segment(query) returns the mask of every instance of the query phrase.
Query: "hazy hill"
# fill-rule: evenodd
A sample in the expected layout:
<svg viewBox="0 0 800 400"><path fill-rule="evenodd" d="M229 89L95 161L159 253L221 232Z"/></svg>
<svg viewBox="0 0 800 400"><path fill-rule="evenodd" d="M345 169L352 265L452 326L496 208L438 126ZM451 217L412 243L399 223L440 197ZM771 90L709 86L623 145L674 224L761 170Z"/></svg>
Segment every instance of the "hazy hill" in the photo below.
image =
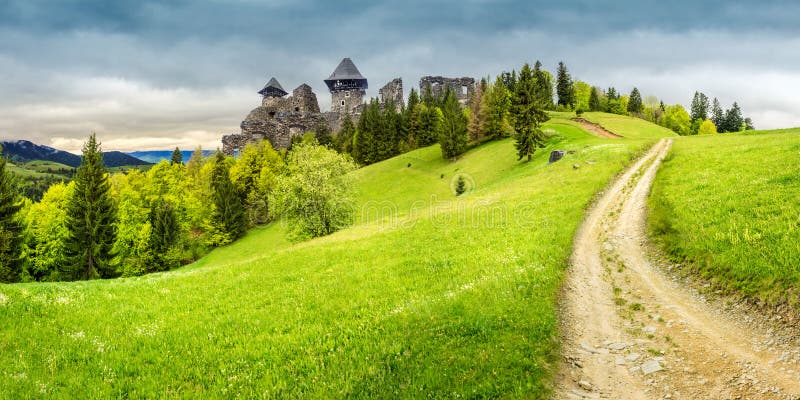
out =
<svg viewBox="0 0 800 400"><path fill-rule="evenodd" d="M19 140L17 141L8 141L0 142L2 146L2 154L15 162L20 163L35 161L49 161L58 163L73 167L79 167L81 160L80 156L61 150L55 149L51 147L36 144L26 140ZM114 167L136 165L145 165L150 163L119 151L104 152L104 161L107 167Z"/></svg>

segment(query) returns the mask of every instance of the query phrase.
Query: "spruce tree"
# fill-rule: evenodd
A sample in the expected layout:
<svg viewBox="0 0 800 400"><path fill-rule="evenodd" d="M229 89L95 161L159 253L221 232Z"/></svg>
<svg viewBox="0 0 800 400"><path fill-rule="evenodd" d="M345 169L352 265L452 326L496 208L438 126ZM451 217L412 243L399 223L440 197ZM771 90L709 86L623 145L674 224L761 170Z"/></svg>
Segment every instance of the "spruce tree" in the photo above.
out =
<svg viewBox="0 0 800 400"><path fill-rule="evenodd" d="M333 140L332 133L330 127L327 123L320 123L315 126L313 130L314 136L319 144L323 146L329 147L333 145Z"/></svg>
<svg viewBox="0 0 800 400"><path fill-rule="evenodd" d="M173 165L177 164L182 166L183 162L183 157L181 152L179 148L177 147L176 147L173 152L171 156L170 164Z"/></svg>
<svg viewBox="0 0 800 400"><path fill-rule="evenodd" d="M708 115L709 103L708 98L705 94L696 91L691 104L691 108L690 115L693 122L700 120L702 124L702 121L708 120Z"/></svg>
<svg viewBox="0 0 800 400"><path fill-rule="evenodd" d="M547 71L543 70L541 62L537 60L534 66L533 75L535 80L536 86L535 90L537 102L540 108L547 110L553 108L553 88L551 76Z"/></svg>
<svg viewBox="0 0 800 400"><path fill-rule="evenodd" d="M11 174L6 168L7 162L5 158L0 157L0 282L4 283L19 282L22 271L21 249L22 239L22 228L17 214L21 207L21 203ZM2 147L0 147L0 153L2 153Z"/></svg>
<svg viewBox="0 0 800 400"><path fill-rule="evenodd" d="M405 131L405 139L409 149L414 149L419 145L416 141L418 134L419 125L418 124L419 120L418 113L419 110L417 106L420 102L419 96L416 90L413 87L410 92L406 107L403 115Z"/></svg>
<svg viewBox="0 0 800 400"><path fill-rule="evenodd" d="M588 104L590 111L602 111L602 104L600 100L600 97L598 93L599 89L592 86Z"/></svg>
<svg viewBox="0 0 800 400"><path fill-rule="evenodd" d="M347 154L352 154L353 146L353 140L356 130L352 118L349 113L345 113L340 129L336 136L335 145L339 152Z"/></svg>
<svg viewBox="0 0 800 400"><path fill-rule="evenodd" d="M451 159L463 153L466 149L468 139L467 120L463 112L455 94L448 89L444 97L442 111L443 119L440 125L439 138L443 158L447 159Z"/></svg>
<svg viewBox="0 0 800 400"><path fill-rule="evenodd" d="M516 141L515 146L517 150L519 160L527 156L529 162L537 148L544 147L544 135L539 126L549 118L543 109L541 109L537 103L535 88L535 80L529 65L525 64L521 70L512 102L512 112L514 124L514 128L516 132Z"/></svg>
<svg viewBox="0 0 800 400"><path fill-rule="evenodd" d="M435 144L439 139L440 124L441 126L443 119L442 111L437 107L428 107L422 103L417 106L417 117L414 141L416 142L418 147L425 147Z"/></svg>
<svg viewBox="0 0 800 400"><path fill-rule="evenodd" d="M229 169L224 155L218 151L215 158L211 176L211 183L214 200L214 210L211 217L211 221L214 237L212 243L218 245L228 244L243 236L246 230L247 224L245 210L238 192L230 178Z"/></svg>
<svg viewBox="0 0 800 400"><path fill-rule="evenodd" d="M502 77L498 76L494 84L489 86L485 95L485 99L484 103L485 107L486 122L484 127L486 136L492 139L498 139L507 136L510 129L508 119L511 102L508 89L502 82Z"/></svg>
<svg viewBox="0 0 800 400"><path fill-rule="evenodd" d="M566 66L563 62L559 62L557 74L557 87L558 105L568 108L573 108L576 102L574 90L574 84Z"/></svg>
<svg viewBox="0 0 800 400"><path fill-rule="evenodd" d="M741 110L737 102L734 102L731 108L726 111L725 116L724 124L725 128L724 132L738 132L742 130L744 124L744 120L742 116Z"/></svg>
<svg viewBox="0 0 800 400"><path fill-rule="evenodd" d="M627 111L630 113L637 114L642 112L643 108L643 103L641 95L638 88L634 87L630 95L627 107Z"/></svg>
<svg viewBox="0 0 800 400"><path fill-rule="evenodd" d="M159 198L151 207L149 217L149 221L151 225L151 230L149 238L149 249L153 257L154 265L149 269L152 271L159 271L168 270L176 265L169 265L168 257L164 256L174 247L179 237L180 229L176 213L172 204Z"/></svg>
<svg viewBox="0 0 800 400"><path fill-rule="evenodd" d="M470 113L468 121L468 125L469 139L473 142L478 142L482 141L485 135L486 109L483 102L485 85L478 85L470 101Z"/></svg>
<svg viewBox="0 0 800 400"><path fill-rule="evenodd" d="M74 192L67 205L67 225L70 230L66 243L69 262L63 269L63 277L72 280L81 280L113 277L118 274L112 263L113 256L112 250L117 234L116 225L117 220L115 204L111 196L108 172L103 163L103 157L100 144L93 133L83 147L82 161L76 172L74 180Z"/></svg>
<svg viewBox="0 0 800 400"><path fill-rule="evenodd" d="M456 182L455 191L456 196L460 196L462 194L466 192L466 182L463 176L464 175L459 175Z"/></svg>
<svg viewBox="0 0 800 400"><path fill-rule="evenodd" d="M710 121L711 120L717 128L718 132L722 133L726 131L724 130L725 124L725 115L723 111L717 98L714 98L712 108Z"/></svg>
<svg viewBox="0 0 800 400"><path fill-rule="evenodd" d="M373 108L368 105L364 107L360 116L353 142L353 150L352 154L354 158L359 164L368 165L375 162L374 151L374 134L375 126L374 119L378 117L373 114Z"/></svg>

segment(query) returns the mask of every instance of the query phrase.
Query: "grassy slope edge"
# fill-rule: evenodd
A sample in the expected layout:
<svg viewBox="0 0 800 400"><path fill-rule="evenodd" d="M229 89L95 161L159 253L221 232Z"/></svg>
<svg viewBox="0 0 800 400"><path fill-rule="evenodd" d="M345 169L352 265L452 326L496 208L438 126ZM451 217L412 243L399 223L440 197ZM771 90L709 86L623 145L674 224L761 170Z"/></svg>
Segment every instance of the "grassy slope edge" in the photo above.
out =
<svg viewBox="0 0 800 400"><path fill-rule="evenodd" d="M551 147L537 152L532 163L517 163L511 139L484 144L453 163L443 161L437 146L417 150L358 171L360 212L355 226L326 237L295 245L285 242L281 222L253 230L238 243L216 250L193 265L178 270L136 278L89 282L0 285L0 363L3 367L1 397L25 397L40 393L62 398L155 397L300 397L325 398L504 397L547 398L557 350L556 298L576 230L593 195L654 139L614 140L592 137L566 120L555 119L544 127L557 132ZM456 174L466 174L476 190L457 198L452 195L450 184ZM547 155L552 148L575 151L562 161L548 166Z"/></svg>
<svg viewBox="0 0 800 400"><path fill-rule="evenodd" d="M784 130L681 138L675 141L673 148L658 174L650 198L650 229L657 241L661 243L673 259L683 264L686 271L697 275L729 294L741 295L771 307L788 304L797 312L800 307L800 213L800 166L797 162L800 151L800 129Z"/></svg>

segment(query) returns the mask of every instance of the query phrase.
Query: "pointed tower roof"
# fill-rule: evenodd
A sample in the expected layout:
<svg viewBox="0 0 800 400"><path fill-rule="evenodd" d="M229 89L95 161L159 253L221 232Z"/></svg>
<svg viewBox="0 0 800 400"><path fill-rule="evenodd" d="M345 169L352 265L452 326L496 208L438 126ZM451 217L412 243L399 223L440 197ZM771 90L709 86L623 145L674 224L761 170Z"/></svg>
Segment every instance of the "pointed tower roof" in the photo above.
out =
<svg viewBox="0 0 800 400"><path fill-rule="evenodd" d="M331 91L358 88L363 89L367 89L367 80L360 72L350 58L344 58L325 82Z"/></svg>
<svg viewBox="0 0 800 400"><path fill-rule="evenodd" d="M275 77L272 77L264 87L258 93L266 97L270 96L277 97L282 97L288 94L282 87Z"/></svg>

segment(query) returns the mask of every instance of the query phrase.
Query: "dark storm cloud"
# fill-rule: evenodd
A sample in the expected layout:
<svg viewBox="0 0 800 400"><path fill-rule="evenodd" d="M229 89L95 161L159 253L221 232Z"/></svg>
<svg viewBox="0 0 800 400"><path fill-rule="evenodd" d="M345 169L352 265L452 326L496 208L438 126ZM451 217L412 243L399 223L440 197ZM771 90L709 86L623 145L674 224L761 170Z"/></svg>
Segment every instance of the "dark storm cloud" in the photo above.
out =
<svg viewBox="0 0 800 400"><path fill-rule="evenodd" d="M288 90L306 81L315 89L324 109L330 102L322 82L342 57L351 56L370 81L370 94L391 78L403 76L407 90L424 74L487 76L540 58L551 70L559 60L565 59L576 77L604 87L613 85L628 91L634 85L669 102L687 103L694 89L704 90L728 104L737 99L761 127L800 123L800 106L790 90L798 79L800 33L795 16L800 14L800 5L793 2L599 1L399 1L395 2L279 0L275 1L8 1L0 3L0 139L24 136L46 143L72 146L73 151L89 130L96 130L118 147L200 142L213 147L220 133L234 132L241 118L259 101L254 93L273 74Z"/></svg>

